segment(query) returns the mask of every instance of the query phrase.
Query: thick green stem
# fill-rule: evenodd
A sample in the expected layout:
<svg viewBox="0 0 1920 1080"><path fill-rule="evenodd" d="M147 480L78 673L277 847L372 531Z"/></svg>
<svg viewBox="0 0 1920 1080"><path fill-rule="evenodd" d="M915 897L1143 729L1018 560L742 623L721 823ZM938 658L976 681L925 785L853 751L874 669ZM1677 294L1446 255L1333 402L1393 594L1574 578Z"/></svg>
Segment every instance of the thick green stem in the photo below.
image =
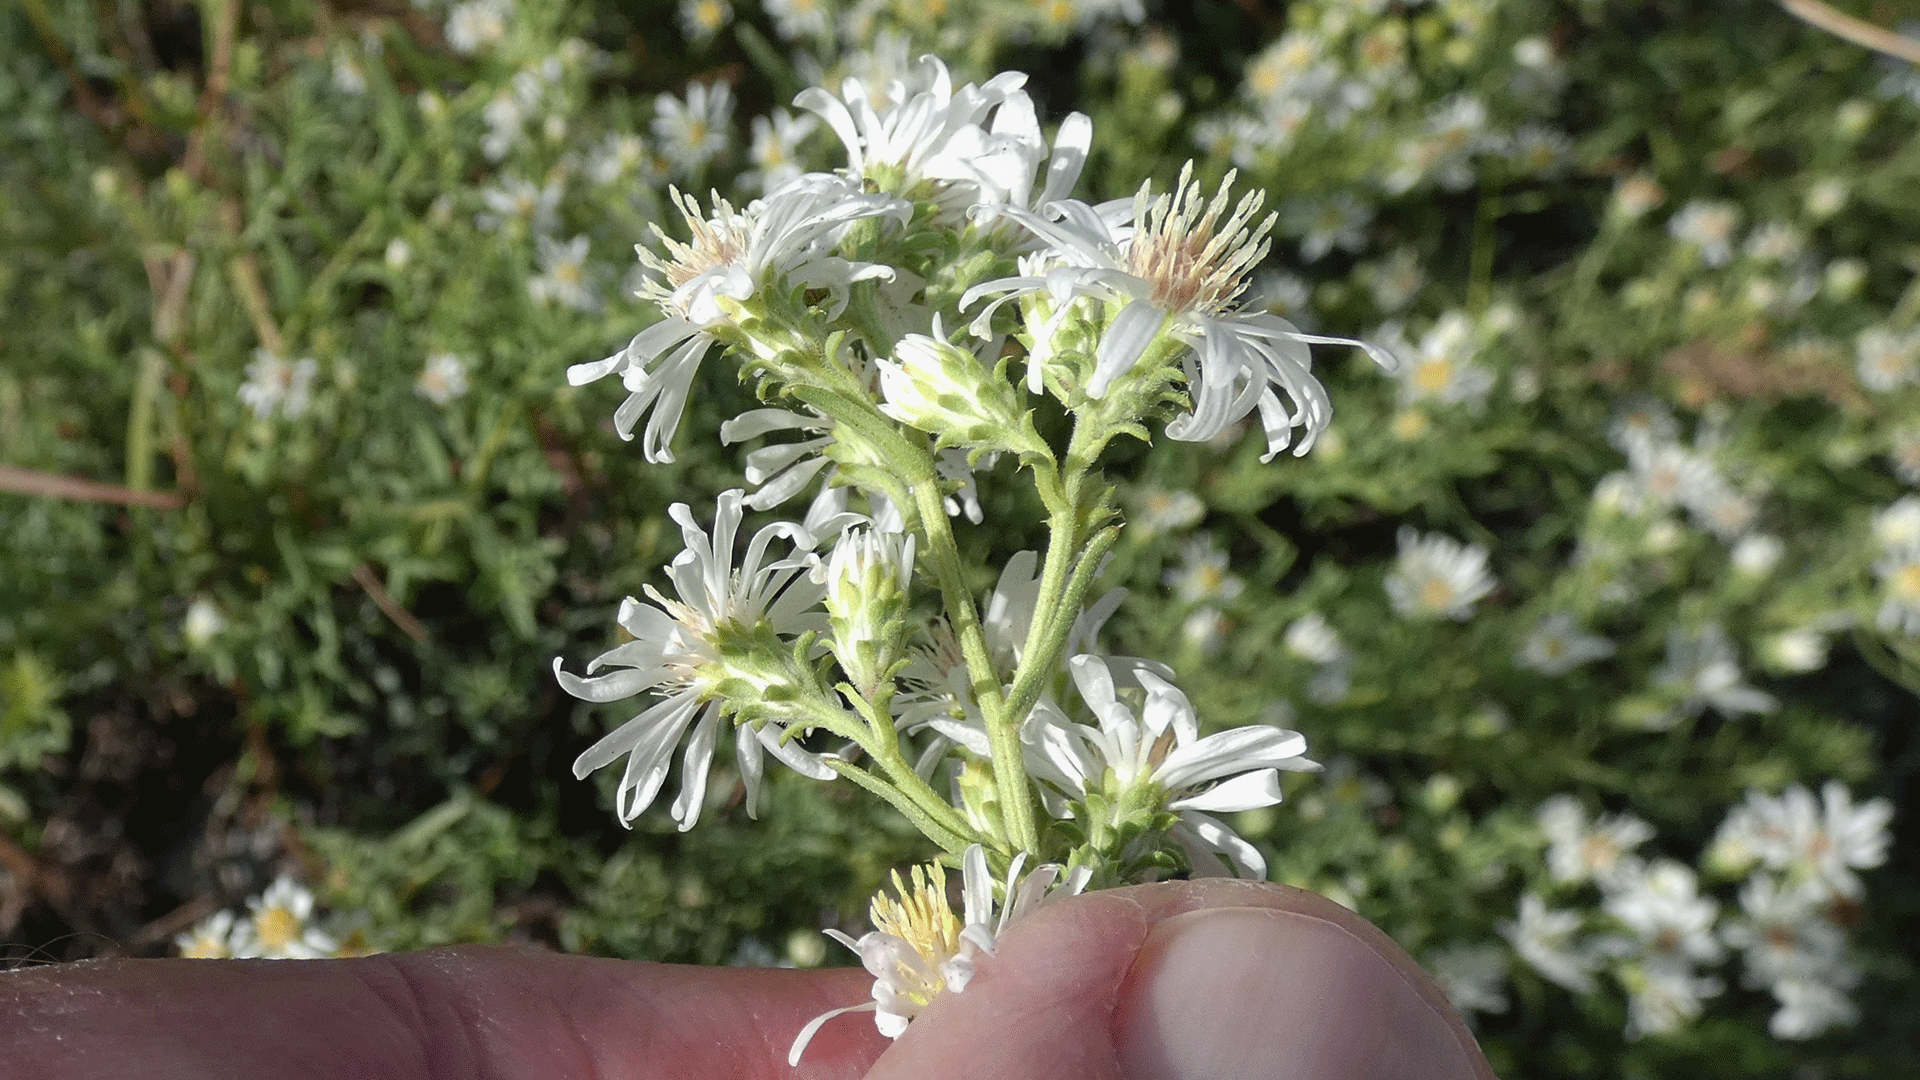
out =
<svg viewBox="0 0 1920 1080"><path fill-rule="evenodd" d="M949 620L970 671L972 689L986 724L1003 822L1018 849L1039 855L1039 842L1019 735L1022 716L1007 713L998 676L990 654L974 600L966 583L956 544L935 477L930 474L911 486L928 544L927 558L933 567Z"/></svg>

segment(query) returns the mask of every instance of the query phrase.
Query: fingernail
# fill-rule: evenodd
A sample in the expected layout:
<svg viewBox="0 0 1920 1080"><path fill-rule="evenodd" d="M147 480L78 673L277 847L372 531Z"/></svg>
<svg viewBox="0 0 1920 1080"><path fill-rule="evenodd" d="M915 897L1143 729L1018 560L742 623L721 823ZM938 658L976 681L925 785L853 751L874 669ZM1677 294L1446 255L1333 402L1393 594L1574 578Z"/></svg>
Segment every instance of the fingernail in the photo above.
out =
<svg viewBox="0 0 1920 1080"><path fill-rule="evenodd" d="M1469 1080L1480 1075L1464 1035L1416 989L1409 976L1360 939L1331 921L1274 909L1232 908L1191 912L1165 920L1150 933L1125 984L1115 1019L1115 1042L1127 1080L1365 1080L1410 1077Z"/></svg>

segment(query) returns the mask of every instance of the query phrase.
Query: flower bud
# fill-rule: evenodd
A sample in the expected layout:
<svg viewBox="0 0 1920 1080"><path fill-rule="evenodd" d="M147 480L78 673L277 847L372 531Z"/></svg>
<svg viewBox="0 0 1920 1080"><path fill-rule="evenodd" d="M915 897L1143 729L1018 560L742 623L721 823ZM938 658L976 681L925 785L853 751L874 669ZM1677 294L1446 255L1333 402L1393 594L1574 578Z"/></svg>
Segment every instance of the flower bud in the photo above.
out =
<svg viewBox="0 0 1920 1080"><path fill-rule="evenodd" d="M878 360L883 412L907 425L937 435L940 446L982 451L1047 452L1018 401L1013 386L994 372L976 355L939 338L910 333L896 346L893 358Z"/></svg>
<svg viewBox="0 0 1920 1080"><path fill-rule="evenodd" d="M828 560L816 569L816 580L824 579L833 653L855 687L864 694L873 695L895 659L905 635L902 624L907 610L909 584L914 560L914 536L854 528L842 534Z"/></svg>

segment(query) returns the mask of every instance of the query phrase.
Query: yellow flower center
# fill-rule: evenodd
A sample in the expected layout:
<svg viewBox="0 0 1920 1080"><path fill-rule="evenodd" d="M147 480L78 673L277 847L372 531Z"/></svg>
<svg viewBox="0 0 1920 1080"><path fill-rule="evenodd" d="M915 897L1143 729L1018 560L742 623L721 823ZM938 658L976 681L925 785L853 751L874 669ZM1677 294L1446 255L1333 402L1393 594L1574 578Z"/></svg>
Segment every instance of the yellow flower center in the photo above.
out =
<svg viewBox="0 0 1920 1080"><path fill-rule="evenodd" d="M1127 271L1149 285L1151 303L1170 313L1218 314L1245 288L1245 274L1265 256L1269 246L1265 238L1275 218L1271 214L1258 225L1250 224L1265 196L1258 190L1245 194L1224 221L1233 174L1229 173L1213 200L1203 202L1199 183L1190 181L1191 162L1182 171L1176 190L1149 201L1144 185L1135 199L1134 221L1138 231L1127 249Z"/></svg>
<svg viewBox="0 0 1920 1080"><path fill-rule="evenodd" d="M1425 394L1435 394L1441 391L1453 380L1453 363L1446 359L1428 359L1420 362L1414 372L1414 384Z"/></svg>
<svg viewBox="0 0 1920 1080"><path fill-rule="evenodd" d="M283 950L298 940L302 929L302 920L286 907L275 905L263 909L255 915L255 931L261 945L266 949L276 951Z"/></svg>
<svg viewBox="0 0 1920 1080"><path fill-rule="evenodd" d="M1920 561L1903 566L1892 578L1893 591L1907 601L1920 600Z"/></svg>
<svg viewBox="0 0 1920 1080"><path fill-rule="evenodd" d="M945 871L937 862L929 867L914 867L910 887L896 870L891 877L898 900L882 892L873 899L869 915L876 930L904 941L920 956L932 974L930 978L903 968L894 980L905 995L924 1007L945 987L938 972L939 966L959 952L959 936L964 927L947 902Z"/></svg>
<svg viewBox="0 0 1920 1080"><path fill-rule="evenodd" d="M1423 606L1437 610L1451 606L1456 596L1456 591L1450 583L1440 578L1430 578L1422 586L1419 593L1420 600Z"/></svg>

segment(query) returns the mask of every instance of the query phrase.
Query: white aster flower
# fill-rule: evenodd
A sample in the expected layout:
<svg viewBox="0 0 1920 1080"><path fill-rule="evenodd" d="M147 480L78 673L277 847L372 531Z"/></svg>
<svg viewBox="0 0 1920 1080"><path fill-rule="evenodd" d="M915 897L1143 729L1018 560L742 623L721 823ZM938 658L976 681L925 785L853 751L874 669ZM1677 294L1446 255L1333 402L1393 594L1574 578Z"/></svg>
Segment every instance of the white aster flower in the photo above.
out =
<svg viewBox="0 0 1920 1080"><path fill-rule="evenodd" d="M1610 213L1618 220L1624 222L1636 221L1660 205L1665 199L1665 191L1653 177L1644 173L1635 173L1622 178L1616 185L1610 205Z"/></svg>
<svg viewBox="0 0 1920 1080"><path fill-rule="evenodd" d="M1132 503L1135 509L1128 522L1137 537L1144 538L1165 534L1182 532L1200 523L1206 515L1206 504L1190 490L1183 489L1169 490L1158 488L1148 488L1137 493Z"/></svg>
<svg viewBox="0 0 1920 1080"><path fill-rule="evenodd" d="M175 937L174 942L182 958L197 959L225 959L233 957L232 939L236 923L235 914L229 910L219 910L197 923L189 930Z"/></svg>
<svg viewBox="0 0 1920 1080"><path fill-rule="evenodd" d="M1045 350L1060 323L1082 299L1120 306L1099 341L1083 392L1095 399L1104 397L1114 382L1128 376L1162 334L1188 347L1181 359L1191 411L1167 424L1167 435L1181 441L1208 442L1258 408L1268 444L1268 460L1293 443L1293 429L1305 429L1293 453L1304 454L1329 423L1332 408L1323 386L1311 375L1311 343L1358 345L1390 369L1392 358L1365 343L1305 334L1282 318L1236 305L1249 273L1266 253L1273 215L1254 223L1264 195L1251 191L1227 214L1232 173L1211 200L1204 200L1187 164L1173 193L1153 197L1147 184L1134 196L1131 226L1117 226L1097 209L1072 199L1048 205L1060 221L1011 207L1000 210L1051 245L1040 260L1023 264L1023 275L986 282L969 289L962 299L963 308L990 294L1002 294L974 320L974 333L985 338L993 312L1011 298L1045 295L1056 305L1036 337L1036 348ZM1042 355L1029 361L1029 391L1043 390ZM1292 408L1283 406L1276 389L1285 395Z"/></svg>
<svg viewBox="0 0 1920 1080"><path fill-rule="evenodd" d="M513 15L513 0L469 0L454 6L450 11L444 27L444 34L449 47L461 54L470 55L497 43L505 37L508 21Z"/></svg>
<svg viewBox="0 0 1920 1080"><path fill-rule="evenodd" d="M466 363L461 357L450 353L440 353L429 356L415 382L416 392L436 405L445 405L467 393L469 386Z"/></svg>
<svg viewBox="0 0 1920 1080"><path fill-rule="evenodd" d="M1836 1026L1851 1025L1858 1020L1859 1012L1846 992L1859 981L1859 973L1850 966L1833 971L1827 978L1789 977L1773 983L1772 990L1780 1007L1769 1020L1769 1032L1778 1039L1810 1039Z"/></svg>
<svg viewBox="0 0 1920 1080"><path fill-rule="evenodd" d="M797 159L800 143L817 128L817 119L811 116L793 116L780 108L767 116L758 116L751 119L749 156L755 168L741 176L741 185L770 192L800 176L803 171Z"/></svg>
<svg viewBox="0 0 1920 1080"><path fill-rule="evenodd" d="M788 677L769 660L743 669L733 643L769 633L782 641L825 626L822 586L808 579L804 558L767 559L773 541L803 535L800 527L781 521L758 530L736 568L734 547L742 512L742 491L735 489L721 494L711 535L697 527L687 503L673 503L668 512L681 527L686 548L667 568L678 598L668 599L649 585L650 606L628 598L621 605L617 621L634 639L593 659L584 678L565 672L556 657L554 671L564 690L585 701L608 702L647 692L661 699L590 747L573 764L578 779L626 755L629 760L616 794L617 816L625 825L652 803L665 779L673 752L691 726L680 787L670 811L684 832L698 820L728 685L750 687L757 702L771 710ZM790 740L781 721L758 718L735 724L737 764L747 788L748 813L755 813L765 751L812 779L830 779L836 774L818 758Z"/></svg>
<svg viewBox="0 0 1920 1080"><path fill-rule="evenodd" d="M692 231L690 244L662 238L668 258L642 251L641 261L655 272L642 293L658 303L666 317L634 337L624 350L600 361L569 367L569 384L580 385L619 371L630 393L614 415L620 437L628 439L641 416L652 410L643 439L643 454L652 462L673 462L668 445L677 429L692 380L715 338L706 331L728 320L761 289L801 285L828 291L830 315L846 302L851 282L892 275L889 267L845 261L831 253L851 222L886 215L904 221L910 207L898 199L860 194L843 179L813 173L738 211L717 197L712 218L704 218L692 197L671 193Z"/></svg>
<svg viewBox="0 0 1920 1080"><path fill-rule="evenodd" d="M1760 534L1742 536L1730 549L1729 561L1733 568L1742 576L1755 579L1767 577L1779 564L1785 553L1784 543L1776 536Z"/></svg>
<svg viewBox="0 0 1920 1080"><path fill-rule="evenodd" d="M1668 718L1667 727L1682 715L1695 717L1709 707L1727 716L1749 713L1771 713L1779 707L1774 697L1744 683L1734 644L1719 623L1708 623L1694 632L1678 626L1670 630L1665 661L1653 674L1654 682L1677 696L1676 714Z"/></svg>
<svg viewBox="0 0 1920 1080"><path fill-rule="evenodd" d="M1572 992L1583 996L1592 992L1594 985L1593 973L1603 961L1588 942L1575 940L1583 921L1579 912L1550 910L1539 896L1530 892L1523 895L1516 919L1499 923L1498 929L1522 959L1543 977Z"/></svg>
<svg viewBox="0 0 1920 1080"><path fill-rule="evenodd" d="M1341 662L1349 655L1337 632L1320 612L1312 611L1290 623L1283 635L1283 646L1290 654L1313 663L1325 665Z"/></svg>
<svg viewBox="0 0 1920 1080"><path fill-rule="evenodd" d="M776 33L789 42L803 38L824 39L830 36L829 10L824 0L762 0L763 9L774 21Z"/></svg>
<svg viewBox="0 0 1920 1080"><path fill-rule="evenodd" d="M1067 798L1085 806L1088 795L1101 794L1116 814L1118 805L1151 805L1173 811L1179 820L1170 833L1186 852L1195 875L1218 873L1228 868L1243 877L1264 878L1267 864L1259 851L1210 814L1237 812L1280 803L1279 771L1317 771L1320 766L1306 758L1304 736L1269 724L1253 724L1200 737L1196 713L1184 694L1160 675L1144 667L1121 665L1128 684L1117 681L1110 658L1080 653L1068 662L1079 696L1097 721L1097 726L1071 722L1056 708L1051 720L1029 730L1029 768ZM1130 684L1144 691L1144 702L1138 710L1120 698L1120 691Z"/></svg>
<svg viewBox="0 0 1920 1080"><path fill-rule="evenodd" d="M1846 957L1846 934L1825 916L1821 890L1790 886L1769 874L1757 873L1742 887L1739 898L1743 914L1728 921L1720 933L1728 945L1742 952L1748 986L1770 986L1788 978L1841 983L1851 975Z"/></svg>
<svg viewBox="0 0 1920 1080"><path fill-rule="evenodd" d="M1033 201L1032 187L1048 152L1032 102L1022 89L1027 76L1014 72L1000 73L980 87L969 83L955 90L945 65L935 56L923 56L907 79L896 80L876 94L861 78L846 78L838 98L820 86L803 90L793 103L820 116L841 140L849 156L845 174L882 192L905 195L929 180L941 186L933 196L950 213L957 214L978 206L1039 206L1066 196L1077 181L1091 140L1091 124L1083 114L1070 114L1059 127L1041 196Z"/></svg>
<svg viewBox="0 0 1920 1080"><path fill-rule="evenodd" d="M563 244L543 235L536 238L541 273L527 280L528 293L533 300L541 304L554 303L579 311L595 311L600 305L589 275L587 261L590 248L589 236L580 235Z"/></svg>
<svg viewBox="0 0 1920 1080"><path fill-rule="evenodd" d="M1176 597L1185 604L1207 604L1229 602L1244 592L1244 581L1229 571L1229 555L1210 534L1191 537L1183 545L1180 565L1165 572L1162 577L1162 583L1173 590Z"/></svg>
<svg viewBox="0 0 1920 1080"><path fill-rule="evenodd" d="M521 222L535 236L550 234L558 226L558 205L563 193L563 184L557 177L540 186L518 177L506 176L497 185L483 188L480 193L487 209L476 216L476 225L484 230L494 231L511 222Z"/></svg>
<svg viewBox="0 0 1920 1080"><path fill-rule="evenodd" d="M1583 631L1572 615L1565 612L1553 612L1541 618L1528 633L1522 644L1518 659L1519 665L1547 675L1558 676L1589 662L1612 656L1616 650L1612 642L1603 637Z"/></svg>
<svg viewBox="0 0 1920 1080"><path fill-rule="evenodd" d="M1461 622L1471 616L1473 605L1491 592L1497 583L1487 569L1488 551L1476 544L1464 544L1438 533L1422 535L1408 526L1398 532L1399 553L1393 570L1385 577L1385 588L1394 610L1403 617L1418 619L1446 618Z"/></svg>
<svg viewBox="0 0 1920 1080"><path fill-rule="evenodd" d="M789 1053L789 1066L797 1066L807 1044L827 1020L852 1011L874 1011L876 1027L890 1038L898 1038L915 1018L943 993L962 993L973 977L980 957L992 957L1009 925L1042 904L1081 892L1089 875L1084 868L1066 875L1058 865L1044 865L1022 878L1025 853L1014 857L1004 883L994 881L982 847L975 843L961 857L963 910L956 916L947 898L945 870L940 864L914 868L910 881L894 872L895 897L882 892L874 898L869 915L874 929L857 939L831 928L826 933L855 952L875 979L870 1002L830 1011L812 1019L799 1033Z"/></svg>
<svg viewBox="0 0 1920 1080"><path fill-rule="evenodd" d="M1704 999L1718 994L1725 988L1718 978L1697 975L1689 963L1670 957L1656 957L1643 962L1623 966L1617 974L1629 995L1626 1035L1629 1039L1675 1032L1700 1015Z"/></svg>
<svg viewBox="0 0 1920 1080"><path fill-rule="evenodd" d="M1509 964L1507 951L1493 944L1470 945L1456 944L1429 955L1423 965L1456 1010L1469 1019L1473 1013L1504 1013L1509 1007L1505 986Z"/></svg>
<svg viewBox="0 0 1920 1080"><path fill-rule="evenodd" d="M1475 410L1483 405L1495 379L1491 371L1473 362L1480 345L1479 334L1473 323L1462 311L1450 311L1441 317L1421 338L1417 346L1410 344L1395 331L1392 350L1404 360L1398 372L1401 404L1405 406L1430 401L1467 405Z"/></svg>
<svg viewBox="0 0 1920 1080"><path fill-rule="evenodd" d="M1301 256L1310 262L1317 261L1334 250L1357 252L1365 246L1374 214L1373 208L1350 193L1342 192L1325 198L1292 200L1282 205L1280 212L1282 232L1300 238Z"/></svg>
<svg viewBox="0 0 1920 1080"><path fill-rule="evenodd" d="M1713 899L1699 895L1697 875L1689 866L1664 858L1644 867L1635 860L1624 864L1622 872L1609 880L1604 909L1633 933L1638 956L1707 963L1719 962L1725 950L1713 930L1719 907Z"/></svg>
<svg viewBox="0 0 1920 1080"><path fill-rule="evenodd" d="M226 629L227 622L216 603L204 596L195 598L191 603L183 619L181 633L186 644L193 649L204 648Z"/></svg>
<svg viewBox="0 0 1920 1080"><path fill-rule="evenodd" d="M306 358L291 362L264 348L255 348L253 359L246 368L247 379L238 390L238 398L260 419L267 419L277 412L290 420L303 415L310 405L312 384L318 372L317 360Z"/></svg>
<svg viewBox="0 0 1920 1080"><path fill-rule="evenodd" d="M1920 637L1920 545L1893 549L1875 562L1873 569L1882 586L1884 596L1876 618L1877 625L1884 631Z"/></svg>
<svg viewBox="0 0 1920 1080"><path fill-rule="evenodd" d="M689 40L696 44L703 44L713 39L718 32L732 21L733 15L731 4L726 0L679 0L678 17L682 31Z"/></svg>
<svg viewBox="0 0 1920 1080"><path fill-rule="evenodd" d="M236 926L232 939L232 954L238 958L292 959L316 959L333 955L339 946L328 934L312 924L314 896L307 890L283 874L263 894L248 901L250 916L247 922Z"/></svg>
<svg viewBox="0 0 1920 1080"><path fill-rule="evenodd" d="M1731 260L1735 235L1741 223L1741 210L1730 202L1695 200L1687 204L1668 221L1668 231L1675 239L1696 249L1707 266L1724 266Z"/></svg>
<svg viewBox="0 0 1920 1080"><path fill-rule="evenodd" d="M655 98L655 116L650 125L659 151L682 177L694 174L727 149L731 142L729 127L733 108L732 88L725 83L704 84L696 82L689 85L684 99L666 92Z"/></svg>
<svg viewBox="0 0 1920 1080"><path fill-rule="evenodd" d="M649 150L645 141L639 135L623 132L610 133L593 151L586 162L586 172L597 185L608 186L633 177L651 185L664 178L664 170Z"/></svg>
<svg viewBox="0 0 1920 1080"><path fill-rule="evenodd" d="M1875 326L1861 332L1856 338L1857 372L1862 385L1872 391L1886 393L1920 381L1920 327L1899 334L1884 326Z"/></svg>
<svg viewBox="0 0 1920 1080"><path fill-rule="evenodd" d="M1904 496L1875 513L1872 523L1873 536L1881 550L1888 553L1920 547L1920 496Z"/></svg>
<svg viewBox="0 0 1920 1080"><path fill-rule="evenodd" d="M1653 828L1629 814L1609 815L1590 822L1578 800L1562 794L1549 799L1536 810L1536 820L1550 844L1547 859L1549 871L1556 881L1567 883L1594 881L1610 884L1633 870L1633 849L1654 836Z"/></svg>

